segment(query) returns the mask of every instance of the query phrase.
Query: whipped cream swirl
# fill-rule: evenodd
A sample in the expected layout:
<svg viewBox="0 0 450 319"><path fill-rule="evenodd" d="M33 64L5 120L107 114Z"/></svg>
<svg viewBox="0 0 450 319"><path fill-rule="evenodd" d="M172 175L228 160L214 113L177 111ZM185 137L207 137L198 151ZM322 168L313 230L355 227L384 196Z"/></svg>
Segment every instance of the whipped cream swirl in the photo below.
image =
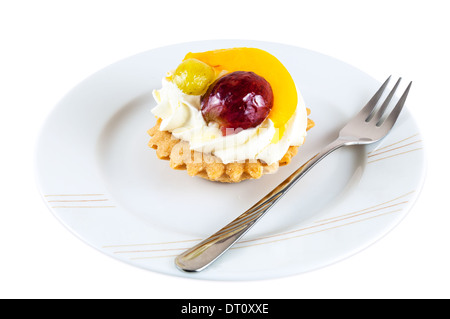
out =
<svg viewBox="0 0 450 319"><path fill-rule="evenodd" d="M158 105L151 110L154 115L162 119L160 130L171 132L173 136L189 143L190 149L204 153L210 153L221 159L224 164L249 160L260 160L270 165L280 160L285 154L290 146L299 146L303 144L306 135L307 119L306 107L300 94L299 101L295 113L286 125L286 129L281 139L274 139L278 141L273 144L274 136L278 133L270 118L266 118L259 126L240 131L236 133L223 136L218 124L210 122L208 125L201 114L200 95L188 95L184 93L173 83L164 78L161 90L153 90L153 96Z"/></svg>

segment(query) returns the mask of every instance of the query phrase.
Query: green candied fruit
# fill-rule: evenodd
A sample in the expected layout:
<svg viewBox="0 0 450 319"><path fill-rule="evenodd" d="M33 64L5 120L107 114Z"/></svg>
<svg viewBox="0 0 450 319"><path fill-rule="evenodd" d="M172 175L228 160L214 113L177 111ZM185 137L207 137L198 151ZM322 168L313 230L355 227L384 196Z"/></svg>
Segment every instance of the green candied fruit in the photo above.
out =
<svg viewBox="0 0 450 319"><path fill-rule="evenodd" d="M173 75L173 82L177 85L180 90L186 94L193 95L201 95L206 92L209 85L214 81L215 77L215 72L213 68L207 64L203 62L196 59L191 58L184 61L177 67Z"/></svg>

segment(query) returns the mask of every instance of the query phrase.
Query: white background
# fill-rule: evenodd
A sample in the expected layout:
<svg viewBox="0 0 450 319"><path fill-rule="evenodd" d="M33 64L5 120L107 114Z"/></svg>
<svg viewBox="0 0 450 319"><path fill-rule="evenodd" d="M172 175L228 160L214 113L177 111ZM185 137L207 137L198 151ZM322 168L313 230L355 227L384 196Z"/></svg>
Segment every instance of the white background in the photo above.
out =
<svg viewBox="0 0 450 319"><path fill-rule="evenodd" d="M446 298L450 297L450 243L448 130L450 126L449 97L449 23L447 1L383 1L266 1L262 0L182 1L91 0L37 1L0 1L0 133L2 154L0 158L0 298ZM97 70L126 57L154 48L175 43L210 39L245 39L269 41L299 46L332 56L353 65L382 82L390 73L415 82L407 103L424 136L428 165L426 182L418 201L403 222L381 240L359 254L333 265L308 273L281 279L245 282L212 282L171 277L136 268L101 254L71 234L48 210L38 192L34 177L33 164L36 137L46 116L67 91Z"/></svg>

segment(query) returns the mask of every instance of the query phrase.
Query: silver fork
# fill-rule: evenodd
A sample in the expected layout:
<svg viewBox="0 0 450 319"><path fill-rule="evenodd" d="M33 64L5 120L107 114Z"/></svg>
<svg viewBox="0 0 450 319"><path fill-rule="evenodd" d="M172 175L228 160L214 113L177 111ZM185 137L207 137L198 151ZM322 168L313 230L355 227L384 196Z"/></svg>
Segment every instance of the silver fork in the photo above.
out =
<svg viewBox="0 0 450 319"><path fill-rule="evenodd" d="M361 111L355 115L339 133L338 138L328 145L304 164L274 189L249 209L230 223L208 238L179 255L175 260L176 266L181 270L189 272L201 271L212 263L223 254L243 236L252 226L258 222L273 205L299 180L316 164L332 152L344 146L370 144L378 141L387 135L395 123L403 107L412 83L410 83L394 108L384 119L383 116L402 78L400 78L390 92L381 106L376 110L377 105L391 77L389 77Z"/></svg>

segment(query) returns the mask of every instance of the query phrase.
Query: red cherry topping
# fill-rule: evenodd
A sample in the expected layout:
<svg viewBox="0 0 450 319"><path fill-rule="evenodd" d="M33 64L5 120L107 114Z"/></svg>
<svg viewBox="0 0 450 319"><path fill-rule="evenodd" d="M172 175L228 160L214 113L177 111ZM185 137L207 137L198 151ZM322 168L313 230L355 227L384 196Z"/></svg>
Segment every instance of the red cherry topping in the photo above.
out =
<svg viewBox="0 0 450 319"><path fill-rule="evenodd" d="M202 96L201 103L201 111L204 118L207 123L212 121L218 123L223 135L228 135L243 130L257 126L265 120L273 106L273 93L270 84L262 77L252 72L237 71L228 74L220 78L208 88L207 92Z"/></svg>

